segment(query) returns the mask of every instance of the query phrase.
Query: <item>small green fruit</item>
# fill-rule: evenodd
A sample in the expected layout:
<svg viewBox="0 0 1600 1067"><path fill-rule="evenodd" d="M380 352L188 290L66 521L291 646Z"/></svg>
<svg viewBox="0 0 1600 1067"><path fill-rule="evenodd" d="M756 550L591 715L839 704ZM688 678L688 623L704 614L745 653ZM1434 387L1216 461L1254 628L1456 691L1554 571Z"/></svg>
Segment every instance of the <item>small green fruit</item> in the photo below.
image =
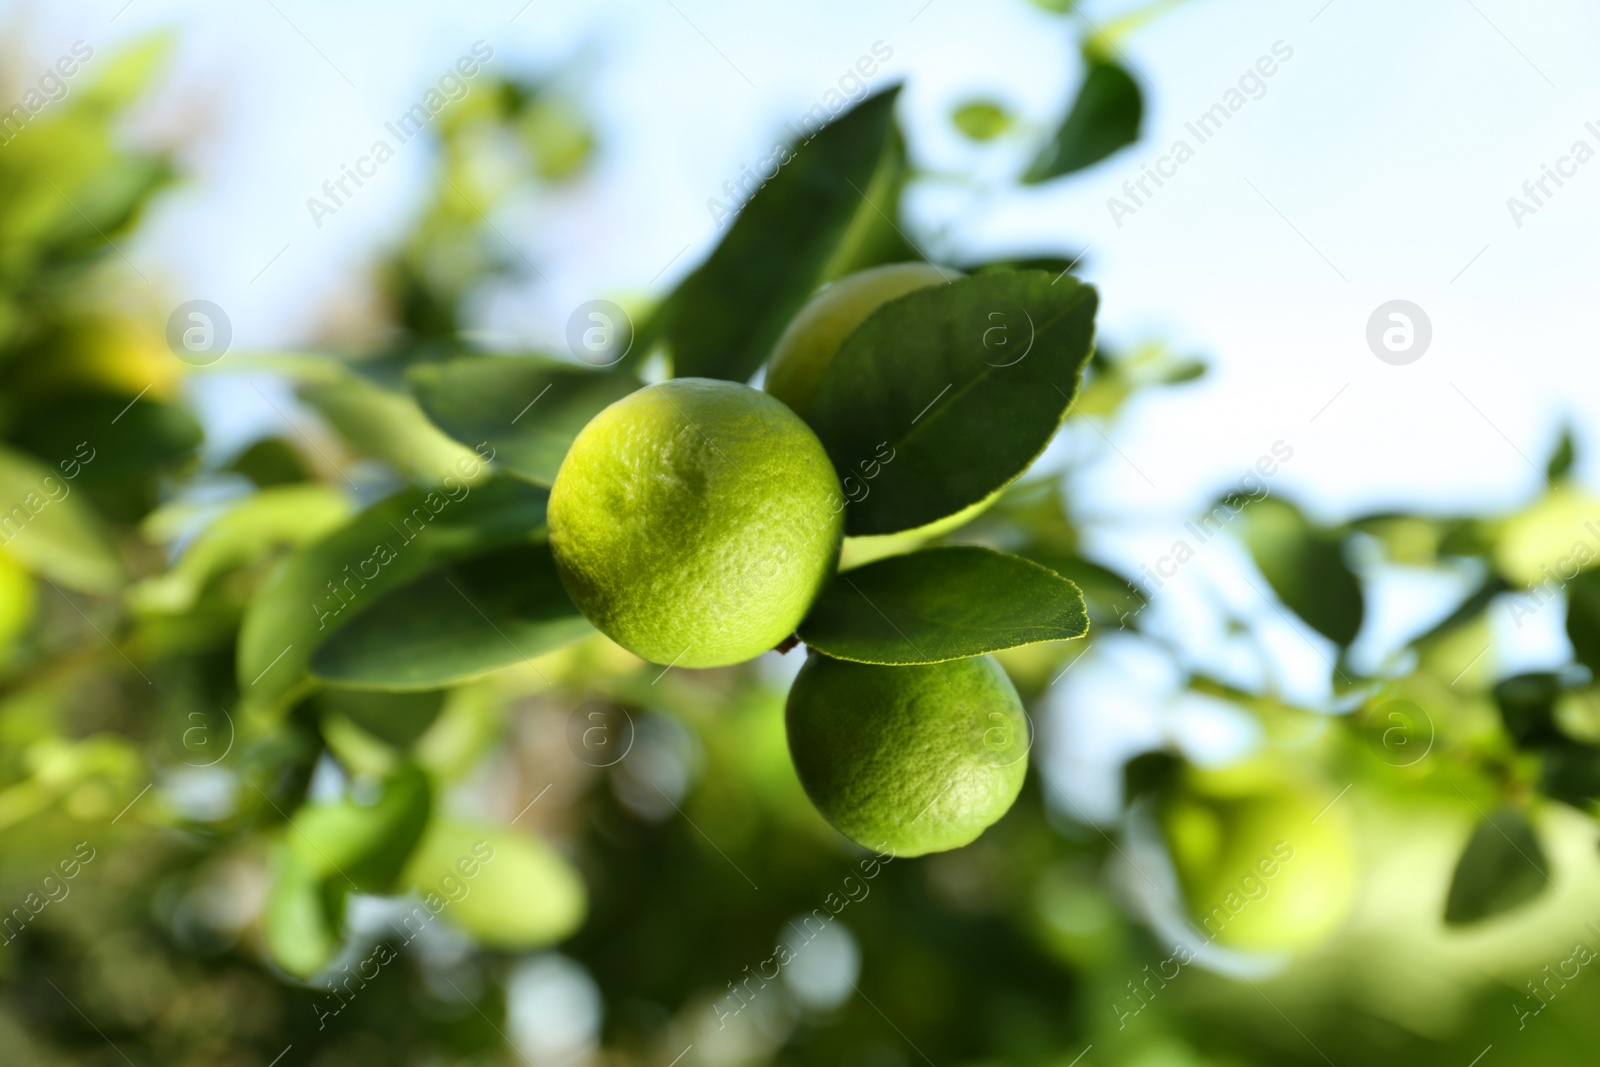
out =
<svg viewBox="0 0 1600 1067"><path fill-rule="evenodd" d="M1201 935L1233 949L1264 952L1303 951L1321 943L1334 933L1348 915L1355 895L1356 863L1343 809L1327 806L1336 791L1316 792L1282 774L1247 765L1223 771L1191 772L1183 790L1166 799L1159 817L1183 892L1190 920Z"/></svg>
<svg viewBox="0 0 1600 1067"><path fill-rule="evenodd" d="M772 648L794 631L836 566L843 525L843 499L832 465L816 436L790 409L758 390L733 382L685 377L642 389L605 408L579 433L556 475L549 502L550 544L559 575L574 603L595 626L629 651L657 663L704 668L741 662Z"/></svg>
<svg viewBox="0 0 1600 1067"><path fill-rule="evenodd" d="M844 662L811 653L792 686L787 705L787 731L791 757L808 796L827 820L843 834L864 847L899 856L914 856L956 848L969 843L1007 812L1017 798L1026 775L1030 728L1015 688L997 662L986 656L929 665L891 667Z"/></svg>
<svg viewBox="0 0 1600 1067"><path fill-rule="evenodd" d="M847 338L882 304L921 288L946 282L960 276L960 272L919 262L886 265L867 269L836 281L811 299L789 324L775 346L767 370L764 388L804 417L827 370Z"/></svg>

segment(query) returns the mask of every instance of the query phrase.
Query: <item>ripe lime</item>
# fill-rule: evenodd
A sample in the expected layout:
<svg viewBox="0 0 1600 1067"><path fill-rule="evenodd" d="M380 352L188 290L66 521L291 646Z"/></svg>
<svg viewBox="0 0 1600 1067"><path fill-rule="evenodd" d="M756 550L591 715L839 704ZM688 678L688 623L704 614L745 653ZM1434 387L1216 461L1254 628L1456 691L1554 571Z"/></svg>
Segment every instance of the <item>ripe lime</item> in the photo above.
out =
<svg viewBox="0 0 1600 1067"><path fill-rule="evenodd" d="M563 584L584 616L620 645L651 662L697 667L737 664L773 647L793 632L837 563L843 520L839 483L823 447L806 425L784 405L748 385L685 377L642 389L606 407L579 433L557 474L549 502L550 545Z"/></svg>
<svg viewBox="0 0 1600 1067"><path fill-rule="evenodd" d="M927 286L939 284L960 276L960 272L919 262L891 264L868 269L837 280L810 300L790 323L775 345L768 367L764 385L767 392L788 404L796 412L805 416L823 376L844 342L871 313L888 301Z"/></svg>
<svg viewBox="0 0 1600 1067"><path fill-rule="evenodd" d="M1231 948L1252 951L1301 951L1317 945L1333 933L1348 915L1355 894L1356 864L1344 810L1327 805L1337 790L1314 791L1282 774L1252 764L1223 771L1191 772L1184 788L1162 806L1161 821L1192 923L1201 934Z"/></svg>
<svg viewBox="0 0 1600 1067"><path fill-rule="evenodd" d="M930 665L888 667L845 662L811 653L792 686L787 706L787 730L791 758L811 800L834 827L861 846L901 856L915 856L967 845L1009 810L1019 794L1026 774L1030 738L1028 723L1015 688L997 662L986 656Z"/></svg>

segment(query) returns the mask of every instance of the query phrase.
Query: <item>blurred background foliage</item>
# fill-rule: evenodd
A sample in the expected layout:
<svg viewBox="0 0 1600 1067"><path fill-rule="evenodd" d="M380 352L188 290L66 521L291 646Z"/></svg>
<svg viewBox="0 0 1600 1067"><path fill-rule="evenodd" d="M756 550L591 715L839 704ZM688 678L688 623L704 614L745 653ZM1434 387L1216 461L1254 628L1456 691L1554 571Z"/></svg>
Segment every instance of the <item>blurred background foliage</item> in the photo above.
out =
<svg viewBox="0 0 1600 1067"><path fill-rule="evenodd" d="M1122 575L1084 551L1083 527L1107 518L1069 492L1071 470L1137 396L1194 380L1204 364L1164 346L1103 340L1063 434L1073 446L943 541L992 545L1051 566L1083 587L1094 624L1088 639L1001 654L1034 714L1036 767L1013 812L968 849L913 861L876 861L829 829L806 801L785 753L781 700L798 652L719 671L665 671L639 662L549 603L541 490L586 413L670 369L749 376L782 323L817 286L851 269L919 254L897 221L900 190L915 177L886 96L834 126L793 164L825 177L859 167L866 203L798 200L777 181L702 268L659 305L632 304L641 325L628 358L604 375L557 354L488 354L470 337L468 304L484 288L537 272L490 219L496 206L580 179L598 141L575 101L536 82L504 80L441 116L433 196L375 269L381 325L342 357L237 354L198 370L169 353L156 306L118 249L177 173L170 159L128 148L118 122L161 67L161 42L124 53L0 150L0 644L0 1048L18 1065L663 1064L1035 1065L1466 1064L1492 1044L1496 1061L1591 1064L1600 1029L1584 967L1599 952L1594 801L1600 794L1600 500L1568 479L1574 441L1564 436L1527 506L1510 515L1369 515L1333 520L1247 479L1187 528L1234 545L1261 597L1323 657L1333 696L1321 703L1291 697L1254 622L1219 602L1216 621L1246 652L1224 663L1192 663L1143 615L1173 559ZM1085 54L1083 85L1022 181L1046 181L1101 160L1137 138L1143 100L1108 28L1075 45L1064 16L1063 55ZM1126 752L1105 810L1091 816L1065 791L1075 730L1126 707L1070 708L1073 669L1090 655L1159 712L1164 726ZM194 374L277 374L296 385L292 432L210 457L182 379ZM1375 659L1351 654L1382 575L1455 582L1456 604ZM1493 607L1565 613L1573 662L1558 670L1500 678L1490 674ZM1186 756L1184 717L1247 731L1249 751L1218 766ZM1013 135L1014 121L994 102L970 101L950 121L978 142ZM403 547L352 587L347 570L389 535ZM1009 262L1070 270L1072 251L1026 249ZM539 417L506 431L517 405L553 389ZM397 529L420 506L439 518L414 537ZM350 603L335 642L316 624ZM1140 678L1165 672L1177 682L1156 694ZM773 977L776 944L799 948Z"/></svg>

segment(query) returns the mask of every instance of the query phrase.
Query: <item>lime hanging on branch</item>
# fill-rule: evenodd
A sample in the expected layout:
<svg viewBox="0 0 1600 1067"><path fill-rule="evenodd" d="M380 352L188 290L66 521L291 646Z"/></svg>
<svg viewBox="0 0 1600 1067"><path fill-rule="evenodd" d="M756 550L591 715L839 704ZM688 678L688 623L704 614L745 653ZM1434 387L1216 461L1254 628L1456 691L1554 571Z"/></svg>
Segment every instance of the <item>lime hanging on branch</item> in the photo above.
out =
<svg viewBox="0 0 1600 1067"><path fill-rule="evenodd" d="M811 430L784 405L748 385L687 377L645 388L607 407L581 431L557 473L549 505L550 544L562 584L584 615L617 643L649 661L694 668L740 663L772 648L791 635L834 570L842 534L843 501L830 459Z"/></svg>
<svg viewBox="0 0 1600 1067"><path fill-rule="evenodd" d="M790 755L810 799L833 826L861 846L898 856L916 856L967 845L1009 810L1020 792L1026 772L1031 734L1016 688L995 661L987 656L905 667L852 663L812 653L796 679L786 707Z"/></svg>

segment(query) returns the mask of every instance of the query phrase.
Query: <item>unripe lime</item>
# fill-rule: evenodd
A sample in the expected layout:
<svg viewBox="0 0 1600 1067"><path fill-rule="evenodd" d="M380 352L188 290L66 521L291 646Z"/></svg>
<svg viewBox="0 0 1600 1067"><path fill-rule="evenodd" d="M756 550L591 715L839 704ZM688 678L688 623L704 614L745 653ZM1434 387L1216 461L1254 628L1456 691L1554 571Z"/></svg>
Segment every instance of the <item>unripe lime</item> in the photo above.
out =
<svg viewBox="0 0 1600 1067"><path fill-rule="evenodd" d="M842 534L842 497L832 465L816 436L790 409L758 390L733 382L685 377L642 389L606 407L579 433L556 475L549 502L550 544L561 580L576 605L595 626L625 648L656 663L703 667L740 663L772 648L792 633L834 570Z"/></svg>
<svg viewBox="0 0 1600 1067"><path fill-rule="evenodd" d="M1031 734L1016 688L994 660L986 656L918 666L879 666L835 660L812 652L796 678L787 703L787 732L791 757L806 792L823 816L840 832L862 846L904 857L952 849L970 843L1008 811L1020 792L1026 773Z"/></svg>
<svg viewBox="0 0 1600 1067"><path fill-rule="evenodd" d="M1161 821L1192 923L1201 935L1230 948L1253 951L1301 951L1324 941L1344 921L1354 900L1356 868L1351 839L1340 808L1327 806L1336 793L1328 788L1326 796L1276 774L1264 777L1246 768L1243 773L1228 771L1193 774L1183 791L1169 798L1162 808Z"/></svg>
<svg viewBox="0 0 1600 1067"><path fill-rule="evenodd" d="M839 279L811 299L789 324L775 346L767 370L764 388L804 417L823 377L845 340L882 304L921 288L946 282L960 276L958 272L919 261L874 267Z"/></svg>

